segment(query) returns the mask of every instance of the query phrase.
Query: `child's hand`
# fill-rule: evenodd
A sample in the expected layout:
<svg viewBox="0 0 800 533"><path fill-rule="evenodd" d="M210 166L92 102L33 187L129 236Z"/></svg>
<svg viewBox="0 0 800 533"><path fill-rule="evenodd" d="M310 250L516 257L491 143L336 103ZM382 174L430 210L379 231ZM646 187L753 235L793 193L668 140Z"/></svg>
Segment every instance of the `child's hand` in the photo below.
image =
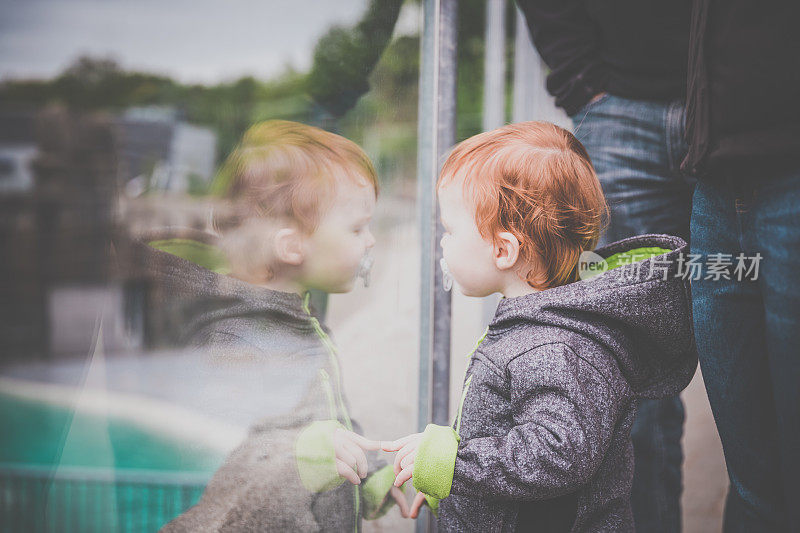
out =
<svg viewBox="0 0 800 533"><path fill-rule="evenodd" d="M381 448L385 451L390 452L394 451L399 452L395 455L394 466L394 472L396 476L394 484L397 488L401 486L412 477L415 457L419 445L422 440L423 433L416 433L394 441L382 441Z"/></svg>
<svg viewBox="0 0 800 533"><path fill-rule="evenodd" d="M410 509L410 515L409 513L410 518L416 519L422 506L426 503L425 495L421 492L417 492Z"/></svg>
<svg viewBox="0 0 800 533"><path fill-rule="evenodd" d="M348 480L353 484L360 484L362 479L366 477L368 472L368 465L366 456L364 451L369 450L378 450L382 447L379 442L370 440L351 431L346 430L342 428L337 428L333 439L336 458L337 473Z"/></svg>
<svg viewBox="0 0 800 533"><path fill-rule="evenodd" d="M390 490L390 494L398 506L400 513L403 518L409 518L409 507L405 495L401 489L393 486Z"/></svg>

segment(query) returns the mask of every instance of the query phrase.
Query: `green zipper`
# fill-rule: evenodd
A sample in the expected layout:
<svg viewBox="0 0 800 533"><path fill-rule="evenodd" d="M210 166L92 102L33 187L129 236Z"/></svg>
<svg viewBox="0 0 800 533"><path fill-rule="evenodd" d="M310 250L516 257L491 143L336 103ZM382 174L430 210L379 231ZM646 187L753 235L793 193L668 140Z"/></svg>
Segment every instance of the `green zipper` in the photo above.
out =
<svg viewBox="0 0 800 533"><path fill-rule="evenodd" d="M311 315L310 310L308 305L310 293L307 292L304 297L303 306L304 310L310 318L316 334L328 351L332 368L334 372L334 379L337 385L337 399L340 411L345 421L345 425L347 429L352 431L352 423L343 401L340 388L342 383L341 373L338 358L338 350L322 327L317 319Z"/></svg>
<svg viewBox="0 0 800 533"><path fill-rule="evenodd" d="M334 373L334 378L337 385L336 389L339 408L348 430L352 431L352 423L342 398L341 391L342 379L338 359L338 350L322 327L316 317L312 317L309 307L310 292L306 292L303 299L303 309L310 318L316 333L319 338L328 351ZM324 369L320 370L326 392L328 395L332 418L337 419L336 412L335 403L333 399L333 391L330 382L330 377ZM354 531L358 533L358 527L360 512L360 494L358 485L353 485L354 495L355 522Z"/></svg>
<svg viewBox="0 0 800 533"><path fill-rule="evenodd" d="M326 394L328 401L331 419L338 419L336 411L337 410L333 389L330 382L330 377L325 369L320 369L319 372L322 384Z"/></svg>

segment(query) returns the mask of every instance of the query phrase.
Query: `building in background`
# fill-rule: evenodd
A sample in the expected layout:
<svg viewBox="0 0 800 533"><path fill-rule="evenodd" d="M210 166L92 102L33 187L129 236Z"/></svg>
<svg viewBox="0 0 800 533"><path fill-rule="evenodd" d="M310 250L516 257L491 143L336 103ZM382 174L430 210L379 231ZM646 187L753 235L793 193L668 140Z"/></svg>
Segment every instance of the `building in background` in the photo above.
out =
<svg viewBox="0 0 800 533"><path fill-rule="evenodd" d="M135 195L146 190L154 191L189 192L203 189L210 183L215 171L217 138L211 129L190 124L183 120L176 109L169 107L138 107L129 109L114 121L120 144L119 149L121 178L127 190Z"/></svg>
<svg viewBox="0 0 800 533"><path fill-rule="evenodd" d="M166 192L182 194L207 187L215 171L216 135L210 130L183 122L173 109L132 109L118 116L70 112L56 107L39 111L0 111L0 257L4 257L0 269L0 360L83 355L92 349L102 315L104 344L107 351L140 347L145 343L142 284L133 271L121 274L113 268L110 244L119 229L120 194ZM180 215L177 225L187 225L188 216L173 210L167 212Z"/></svg>

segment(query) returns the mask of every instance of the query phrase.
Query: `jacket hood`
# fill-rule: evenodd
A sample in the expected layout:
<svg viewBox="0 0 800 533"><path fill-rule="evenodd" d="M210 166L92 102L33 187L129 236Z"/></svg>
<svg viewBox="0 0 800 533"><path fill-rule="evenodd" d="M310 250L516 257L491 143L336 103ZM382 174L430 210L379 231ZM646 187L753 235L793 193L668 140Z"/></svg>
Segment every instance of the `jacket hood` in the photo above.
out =
<svg viewBox="0 0 800 533"><path fill-rule="evenodd" d="M489 328L490 335L524 322L567 329L591 339L603 346L614 356L622 374L635 394L641 397L656 398L674 395L684 389L692 379L697 365L697 356L693 330L689 281L677 275L680 264L677 257L688 253L688 244L682 239L669 235L647 234L618 241L593 251L608 262L610 269L593 277L528 295L501 300Z"/></svg>
<svg viewBox="0 0 800 533"><path fill-rule="evenodd" d="M311 313L313 309L306 313L302 296L297 294L278 291L250 284L221 273L226 270L218 261L218 252L211 239L153 239L145 243L135 243L136 254L142 262L151 287L148 308L152 320L160 322L158 328L179 342L190 338L198 331L208 325L227 319L248 318L277 322L303 332L310 332L314 330ZM217 266L216 271L209 269L209 259Z"/></svg>

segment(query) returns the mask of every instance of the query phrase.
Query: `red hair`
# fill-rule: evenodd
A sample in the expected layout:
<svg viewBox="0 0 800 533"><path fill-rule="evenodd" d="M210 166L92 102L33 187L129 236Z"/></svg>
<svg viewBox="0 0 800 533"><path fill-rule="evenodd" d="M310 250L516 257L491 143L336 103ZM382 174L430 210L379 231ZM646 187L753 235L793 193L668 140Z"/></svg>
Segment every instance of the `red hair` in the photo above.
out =
<svg viewBox="0 0 800 533"><path fill-rule="evenodd" d="M244 135L242 140L229 156L216 179L212 192L229 200L231 204L231 211L225 218L215 219L214 223L224 236L219 245L225 250L231 266L231 275L252 283L264 283L274 278L275 272L274 252L272 245L274 233L282 223L291 222L307 234L313 233L336 196L337 187L348 182L371 187L377 198L378 184L375 170L369 158L357 144L341 136L304 124L280 120L272 120L253 125Z"/></svg>
<svg viewBox="0 0 800 533"><path fill-rule="evenodd" d="M246 131L241 142L230 155L215 186L215 192L236 202L239 207L244 209L243 215L291 220L308 232L314 231L328 203L334 199L337 182L342 180L360 183L373 188L377 197L378 183L375 169L365 152L355 143L343 137L309 125L283 120L271 120L253 125Z"/></svg>
<svg viewBox="0 0 800 533"><path fill-rule="evenodd" d="M496 236L501 232L511 232L520 242L521 265L527 271L520 273L531 287L541 290L577 281L579 254L595 247L608 218L608 208L599 182L584 146L567 130L546 122L525 122L509 125L471 137L455 147L444 164L436 188L461 180L465 196L474 206L476 223L481 236L497 245Z"/></svg>

